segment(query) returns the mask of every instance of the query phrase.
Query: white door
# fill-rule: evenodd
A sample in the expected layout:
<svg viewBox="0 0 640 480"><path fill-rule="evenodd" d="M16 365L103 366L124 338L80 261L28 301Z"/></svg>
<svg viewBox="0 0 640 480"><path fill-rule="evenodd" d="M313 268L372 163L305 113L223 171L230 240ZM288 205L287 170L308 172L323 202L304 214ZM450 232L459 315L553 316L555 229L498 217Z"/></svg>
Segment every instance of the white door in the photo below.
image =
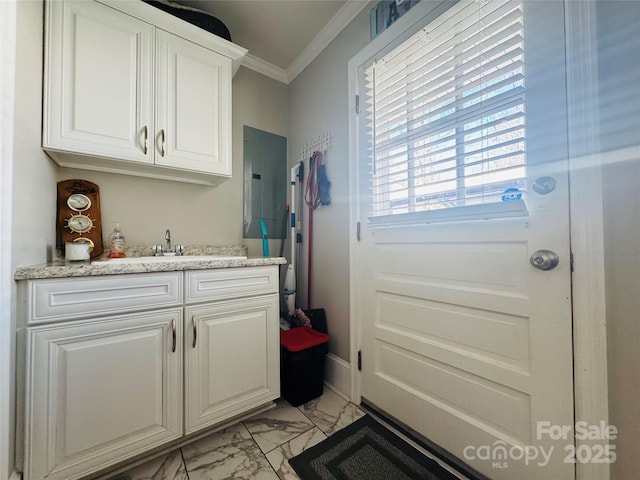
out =
<svg viewBox="0 0 640 480"><path fill-rule="evenodd" d="M70 151L146 163L153 162L153 157L149 145L149 137L153 131L152 74L153 26L123 14L97 2L77 1L47 1L47 26L45 86L44 93L44 146L53 150Z"/></svg>
<svg viewBox="0 0 640 480"><path fill-rule="evenodd" d="M400 119L373 119L365 89L373 83L372 62L378 62L378 81L400 66L384 55L363 63L362 72L368 71L368 84L360 88L360 152L376 151L375 166L369 153L359 153L359 218L362 238L357 245L356 309L362 353L361 398L399 420L486 476L495 479L574 479L574 465L564 462L572 437L553 442L539 426L573 425L572 341L563 23L562 2L468 2L464 0L444 13L430 14L432 20L422 32L424 49L438 49L438 32L454 32L483 16L481 36L488 36L496 19L506 19L500 35L524 51L494 59L490 46L482 46L485 70L513 68L513 73L502 77L488 73L489 83L512 76L484 99L488 104L501 95L516 95L516 101L484 116L482 128L464 116L448 130L439 127L422 138L411 137L412 147L398 145L382 153L387 142L394 142L394 132L370 150L366 135L386 121L401 134ZM513 153L512 144L525 151L526 168L504 166L504 171L523 172L522 186L508 192L492 173L503 152ZM466 69L453 62L451 82L433 87L429 82L450 67L440 65L404 79L427 81L420 92L433 89L434 102L454 83L465 81ZM429 121L440 122L438 114L474 96L480 86L472 79L467 91L462 87L441 110L428 103L418 131ZM495 204L473 205L473 196L460 201L460 191L472 192L485 185L502 189L494 191ZM530 257L543 248L557 253L559 264L549 271L533 267ZM461 158L469 149L487 155L477 176L473 167L478 157ZM396 163L405 153L410 166L403 173ZM552 177L556 186L550 193L537 193L533 181L540 192L552 183L542 177ZM388 181L387 190L373 196L378 182ZM422 47L415 45L402 53L407 60ZM484 128L487 137L478 147L475 134ZM453 150L453 168L446 167L446 150ZM443 150L419 153L420 148L436 144ZM434 182L431 191L411 175ZM523 30L524 41L508 34ZM508 114L518 121L499 124ZM385 215L375 218L375 208L384 209ZM439 61L447 56L441 50L434 57ZM423 191L409 198L411 188ZM521 108L510 109L523 97ZM491 151L496 143L502 143L501 150ZM411 156L424 158L411 164ZM456 53L472 51L463 46ZM418 103L413 97L405 104ZM524 69L516 66L524 59ZM524 80L513 79L524 73Z"/></svg>
<svg viewBox="0 0 640 480"><path fill-rule="evenodd" d="M157 124L155 140L156 150L155 164L165 166L231 176L231 123L231 59L169 33L157 30Z"/></svg>
<svg viewBox="0 0 640 480"><path fill-rule="evenodd" d="M86 321L68 322L28 329L27 385L29 402L26 414L27 449L25 478L32 480L64 480L77 479L182 436L182 308Z"/></svg>

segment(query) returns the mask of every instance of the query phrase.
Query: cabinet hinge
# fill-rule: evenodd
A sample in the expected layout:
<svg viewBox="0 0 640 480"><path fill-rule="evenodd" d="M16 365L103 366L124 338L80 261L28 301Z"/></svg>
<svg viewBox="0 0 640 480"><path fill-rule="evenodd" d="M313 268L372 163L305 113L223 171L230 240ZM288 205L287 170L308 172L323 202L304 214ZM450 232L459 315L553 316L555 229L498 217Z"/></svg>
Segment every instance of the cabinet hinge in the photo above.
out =
<svg viewBox="0 0 640 480"><path fill-rule="evenodd" d="M356 236L358 243L361 239L361 223L359 222L357 222L356 227Z"/></svg>
<svg viewBox="0 0 640 480"><path fill-rule="evenodd" d="M357 363L358 371L362 371L362 353L360 349L357 354Z"/></svg>
<svg viewBox="0 0 640 480"><path fill-rule="evenodd" d="M573 274L574 270L574 256L573 252L570 252L570 270Z"/></svg>
<svg viewBox="0 0 640 480"><path fill-rule="evenodd" d="M355 95L355 109L357 114L361 113L360 112L360 102L359 95Z"/></svg>

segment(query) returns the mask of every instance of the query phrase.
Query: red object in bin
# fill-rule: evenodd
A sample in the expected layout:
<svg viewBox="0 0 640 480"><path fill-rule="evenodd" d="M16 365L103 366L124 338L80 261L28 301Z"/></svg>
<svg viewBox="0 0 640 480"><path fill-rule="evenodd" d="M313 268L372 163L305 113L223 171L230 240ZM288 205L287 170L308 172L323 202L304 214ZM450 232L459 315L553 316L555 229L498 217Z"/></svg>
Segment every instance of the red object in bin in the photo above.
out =
<svg viewBox="0 0 640 480"><path fill-rule="evenodd" d="M286 350L290 352L298 352L325 343L329 342L329 335L315 330L310 327L296 327L280 332L280 338L281 346Z"/></svg>

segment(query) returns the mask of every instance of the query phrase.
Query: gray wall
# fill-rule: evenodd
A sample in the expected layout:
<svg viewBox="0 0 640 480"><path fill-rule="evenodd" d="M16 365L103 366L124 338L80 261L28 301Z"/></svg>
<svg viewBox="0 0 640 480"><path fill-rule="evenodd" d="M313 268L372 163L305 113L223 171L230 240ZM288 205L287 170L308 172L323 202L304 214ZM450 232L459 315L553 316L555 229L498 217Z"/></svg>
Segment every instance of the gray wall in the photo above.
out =
<svg viewBox="0 0 640 480"><path fill-rule="evenodd" d="M56 169L40 148L41 140L42 43L43 15L42 2L33 1L17 1L16 20L16 51L13 182L13 207L11 231L12 241L12 261L13 267L44 262L55 240ZM14 284L11 295L13 312L15 310L16 288ZM16 445L14 441L8 453L12 459ZM11 335L15 338L15 321L10 327ZM12 370L16 371L15 355L12 362ZM2 233L8 232L7 226L2 226ZM17 363L23 365L23 360Z"/></svg>
<svg viewBox="0 0 640 480"><path fill-rule="evenodd" d="M349 150L347 62L369 42L369 8L365 8L303 72L297 76L290 85L289 98L290 126L289 131L289 159L290 165L300 160L300 151L303 144L313 140L326 131L333 132L333 146L328 150L326 159L327 173L331 182L331 205L319 207L314 213L313 261L312 266L312 308L326 308L330 337L330 352L349 362L349 234L355 231L354 226L349 224ZM305 206L303 214L305 236L304 237L301 283L298 293L299 305L308 308L306 283L307 275L308 210ZM305 168L308 173L308 159L305 159Z"/></svg>
<svg viewBox="0 0 640 480"><path fill-rule="evenodd" d="M640 158L637 154L640 143L640 13L640 2L608 1L598 3L597 12L601 130L601 142L604 166L603 175L608 354L610 422L618 428L619 436L615 443L617 447L617 460L612 467L612 480L630 480L638 478L640 443L640 411L638 407L640 396L640 298L638 291L640 283ZM636 147L636 154L627 155L628 147Z"/></svg>
<svg viewBox="0 0 640 480"><path fill-rule="evenodd" d="M47 257L47 251L55 242L56 192L56 167L41 149L42 56L43 14L43 2L35 1L17 2L17 42L14 155L14 180L13 241L14 265L19 266L44 262Z"/></svg>

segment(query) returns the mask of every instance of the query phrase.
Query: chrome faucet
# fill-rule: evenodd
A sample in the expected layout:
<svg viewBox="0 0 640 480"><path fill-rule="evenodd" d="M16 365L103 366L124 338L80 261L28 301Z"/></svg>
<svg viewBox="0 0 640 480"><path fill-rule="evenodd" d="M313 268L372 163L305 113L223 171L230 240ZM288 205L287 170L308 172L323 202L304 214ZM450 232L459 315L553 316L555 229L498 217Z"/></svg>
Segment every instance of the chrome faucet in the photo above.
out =
<svg viewBox="0 0 640 480"><path fill-rule="evenodd" d="M180 244L176 245L174 250L172 252L171 239L171 234L169 228L165 232L165 239L166 245L164 246L160 244L152 246L155 256L179 256L183 255L184 247Z"/></svg>

